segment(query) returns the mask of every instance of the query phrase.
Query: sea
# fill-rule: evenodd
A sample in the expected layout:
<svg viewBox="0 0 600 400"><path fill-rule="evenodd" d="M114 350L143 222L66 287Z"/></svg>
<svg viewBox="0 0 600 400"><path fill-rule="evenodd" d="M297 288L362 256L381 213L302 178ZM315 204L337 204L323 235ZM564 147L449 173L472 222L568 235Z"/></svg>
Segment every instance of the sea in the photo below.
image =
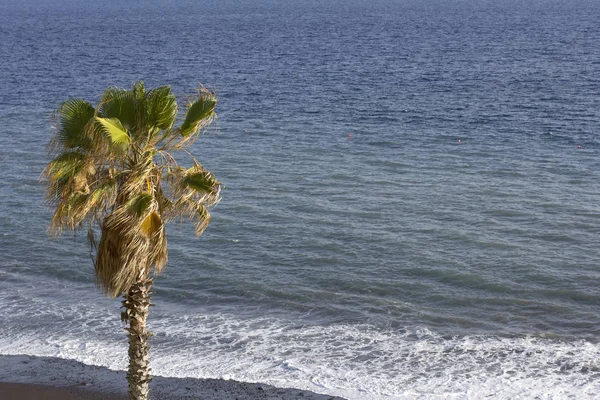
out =
<svg viewBox="0 0 600 400"><path fill-rule="evenodd" d="M600 5L596 0L495 0L137 0L90 2L71 0L0 0L0 354L59 357L118 370L126 369L128 350L117 299L108 299L97 289L85 231L52 238L47 232L52 212L45 198L41 172L48 161L47 144L54 131L53 111L67 98L82 98L95 104L108 86L129 87L139 79L149 87L169 84L180 100L181 110L202 84L219 95L218 119L189 150L223 183L222 202L212 210L212 222L201 238L194 235L192 223L176 222L168 228L169 264L156 279L149 328L153 333L151 355L153 374L170 377L219 378L297 388L353 399L596 399L600 394Z"/></svg>

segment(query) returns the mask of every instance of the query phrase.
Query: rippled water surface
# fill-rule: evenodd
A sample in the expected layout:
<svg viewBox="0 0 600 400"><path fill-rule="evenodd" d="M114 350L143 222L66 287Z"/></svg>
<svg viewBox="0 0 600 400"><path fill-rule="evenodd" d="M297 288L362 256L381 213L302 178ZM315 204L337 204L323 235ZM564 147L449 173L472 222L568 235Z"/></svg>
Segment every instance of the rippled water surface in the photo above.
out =
<svg viewBox="0 0 600 400"><path fill-rule="evenodd" d="M210 227L199 240L188 225L170 227L168 270L157 279L151 328L155 333L154 372L176 376L225 377L300 387L355 398L446 396L476 393L506 398L541 395L587 398L599 391L600 262L600 8L593 2L559 2L544 0L525 6L517 2L426 1L260 1L106 2L94 5L71 1L26 0L17 4L0 2L0 317L0 354L54 355L117 368L124 367L124 342L118 319L118 302L104 299L96 290L84 235L51 239L45 234L50 217L39 178L47 158L45 147L52 132L51 110L70 96L95 101L108 85L128 86L139 78L149 86L169 84L183 100L201 83L215 89L220 97L218 124L194 145L193 152L224 182L223 200L214 211Z"/></svg>

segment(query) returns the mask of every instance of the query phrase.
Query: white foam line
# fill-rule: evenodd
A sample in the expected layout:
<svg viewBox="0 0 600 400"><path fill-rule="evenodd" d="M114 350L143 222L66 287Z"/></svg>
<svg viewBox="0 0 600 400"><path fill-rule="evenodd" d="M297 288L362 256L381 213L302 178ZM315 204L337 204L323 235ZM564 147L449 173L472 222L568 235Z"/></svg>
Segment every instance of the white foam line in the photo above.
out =
<svg viewBox="0 0 600 400"><path fill-rule="evenodd" d="M424 329L401 331L380 331L366 325L308 326L293 326L289 322L267 319L240 319L230 315L188 315L152 321L151 328L157 335L153 341L152 364L155 375L177 378L216 378L265 383L281 387L291 387L354 399L484 398L488 396L500 399L524 398L561 399L574 396L579 399L595 399L600 390L600 345L584 341L568 342L533 337L501 338L478 336L446 339ZM125 340L99 339L86 340L85 336L58 332L44 336L32 335L7 336L0 334L0 354L25 354L65 358L122 371L126 364Z"/></svg>
<svg viewBox="0 0 600 400"><path fill-rule="evenodd" d="M152 339L151 362L155 375L177 378L219 378L249 382L260 382L282 387L293 387L352 399L481 398L488 396L500 399L522 397L595 399L600 390L600 345L581 340L568 342L540 337L503 338L487 336L444 338L424 328L411 328L404 330L380 330L368 325L301 326L291 321L272 318L244 318L229 314L190 313L190 308L177 306L168 311L170 306L164 304L151 314L149 328L157 335ZM71 296L58 297L42 286L34 292L9 288L0 292L0 354L56 357L121 371L126 368L127 354L125 334L118 320L119 304L107 302L99 294L95 297L71 290Z"/></svg>

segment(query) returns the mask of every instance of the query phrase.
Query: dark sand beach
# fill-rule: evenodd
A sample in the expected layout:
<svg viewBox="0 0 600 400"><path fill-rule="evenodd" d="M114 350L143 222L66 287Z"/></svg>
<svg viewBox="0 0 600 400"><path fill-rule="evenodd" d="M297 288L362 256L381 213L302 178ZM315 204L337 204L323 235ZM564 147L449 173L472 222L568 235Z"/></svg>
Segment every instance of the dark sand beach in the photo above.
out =
<svg viewBox="0 0 600 400"><path fill-rule="evenodd" d="M89 365L75 361L51 357L36 357L24 355L0 355L0 400L127 400L125 371L115 371L107 368ZM283 388L257 383L247 383L230 380L214 379L180 378L155 376L151 384L152 398L163 400L190 400L194 399L211 400L225 400L229 399L248 400L260 399L271 400L300 399L311 400L343 400L342 398L291 388Z"/></svg>
<svg viewBox="0 0 600 400"><path fill-rule="evenodd" d="M47 400L126 400L128 396L123 396L83 390L75 388L59 388L42 385L27 384L5 383L0 382L0 399L5 400L38 400L42 399Z"/></svg>

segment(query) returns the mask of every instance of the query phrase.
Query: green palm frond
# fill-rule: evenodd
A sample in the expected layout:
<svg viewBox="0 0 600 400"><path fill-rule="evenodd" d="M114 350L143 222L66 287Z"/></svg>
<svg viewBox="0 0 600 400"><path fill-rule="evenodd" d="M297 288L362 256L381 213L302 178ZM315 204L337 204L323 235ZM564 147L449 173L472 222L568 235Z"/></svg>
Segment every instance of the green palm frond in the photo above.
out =
<svg viewBox="0 0 600 400"><path fill-rule="evenodd" d="M177 116L178 110L176 99L169 86L164 86L149 91L146 95L146 99L148 116L147 120L149 127L154 127L160 130L167 130L171 129L175 122Z"/></svg>
<svg viewBox="0 0 600 400"><path fill-rule="evenodd" d="M155 202L154 198L151 194L147 193L140 193L127 202L127 205L132 213L139 218L147 214Z"/></svg>
<svg viewBox="0 0 600 400"><path fill-rule="evenodd" d="M184 169L180 167L175 168L171 170L168 179L172 189L175 202L180 198L185 198L192 199L196 202L203 203L208 206L216 205L220 200L221 184L211 172L197 164L193 167L188 169Z"/></svg>
<svg viewBox="0 0 600 400"><path fill-rule="evenodd" d="M52 142L53 147L60 149L78 149L89 150L92 146L92 140L87 129L88 125L95 115L95 110L93 106L84 100L78 99L70 99L65 102L59 107L58 112L60 118L59 123L58 131Z"/></svg>
<svg viewBox="0 0 600 400"><path fill-rule="evenodd" d="M144 81L138 81L134 83L132 88L132 92L135 98L139 100L144 98L146 94L145 86L143 82Z"/></svg>
<svg viewBox="0 0 600 400"><path fill-rule="evenodd" d="M214 195L219 193L220 189L220 184L212 173L206 170L199 170L195 168L187 170L182 180L181 184L185 187L193 190L204 195Z"/></svg>
<svg viewBox="0 0 600 400"><path fill-rule="evenodd" d="M48 164L44 172L48 182L47 199L52 203L58 206L61 202L66 201L72 193L79 192L89 192L89 185L96 170L92 159L85 155L75 151L71 151L59 155Z"/></svg>
<svg viewBox="0 0 600 400"><path fill-rule="evenodd" d="M101 101L100 111L100 115L105 118L117 118L125 129L132 130L134 129L137 123L138 115L136 108L136 97L133 91L130 91L115 87L111 87L105 91Z"/></svg>
<svg viewBox="0 0 600 400"><path fill-rule="evenodd" d="M197 235L201 235L208 225L210 221L210 214L207 207L216 205L220 200L220 195L221 185L212 173L203 169L198 163L195 166L186 170L179 168L173 170L170 177L171 186L173 190L174 200L170 208L172 216L181 218L186 217L195 221L195 230Z"/></svg>
<svg viewBox="0 0 600 400"><path fill-rule="evenodd" d="M187 137L196 133L203 127L209 124L214 116L214 109L217 103L216 97L211 93L207 91L203 91L198 99L188 104L188 107L185 119L180 129L180 133L183 137Z"/></svg>
<svg viewBox="0 0 600 400"><path fill-rule="evenodd" d="M79 173L85 166L88 162L88 157L80 152L74 151L69 151L59 155L51 161L46 168L46 174L49 178L51 182L61 179L71 177Z"/></svg>
<svg viewBox="0 0 600 400"><path fill-rule="evenodd" d="M103 131L111 141L114 146L122 150L126 149L127 146L131 143L131 139L127 131L124 127L121 122L118 118L108 118L96 117L96 121L100 123Z"/></svg>

